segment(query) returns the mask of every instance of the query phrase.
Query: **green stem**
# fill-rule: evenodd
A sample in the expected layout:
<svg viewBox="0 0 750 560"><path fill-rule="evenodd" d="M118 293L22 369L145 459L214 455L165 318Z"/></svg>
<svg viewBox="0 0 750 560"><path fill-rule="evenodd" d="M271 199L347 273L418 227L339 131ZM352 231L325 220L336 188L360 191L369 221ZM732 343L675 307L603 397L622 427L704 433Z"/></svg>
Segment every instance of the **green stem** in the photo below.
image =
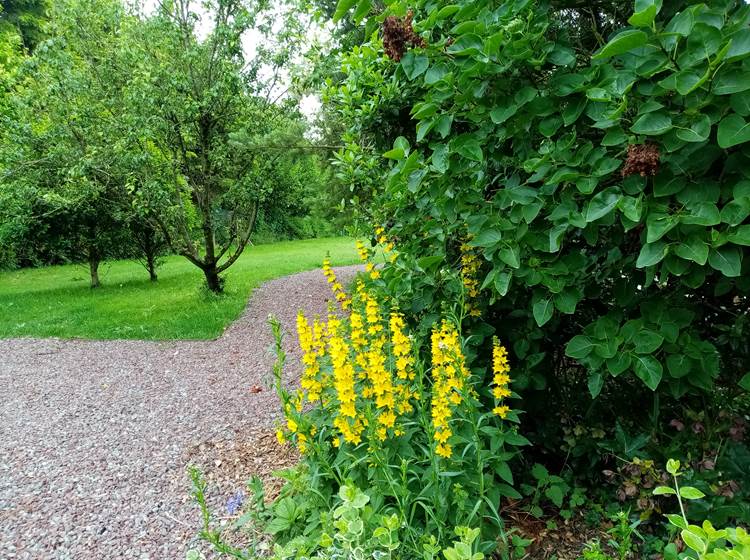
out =
<svg viewBox="0 0 750 560"><path fill-rule="evenodd" d="M673 475L676 492L676 494L680 508L683 519L688 526L688 522L682 499L681 500L679 484L676 475Z"/></svg>

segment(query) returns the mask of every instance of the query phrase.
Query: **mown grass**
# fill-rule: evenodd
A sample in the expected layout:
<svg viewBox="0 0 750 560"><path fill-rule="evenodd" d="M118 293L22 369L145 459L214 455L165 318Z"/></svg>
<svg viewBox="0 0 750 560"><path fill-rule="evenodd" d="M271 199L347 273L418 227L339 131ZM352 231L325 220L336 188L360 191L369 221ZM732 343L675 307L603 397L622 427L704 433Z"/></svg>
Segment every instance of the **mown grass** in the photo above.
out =
<svg viewBox="0 0 750 560"><path fill-rule="evenodd" d="M283 242L248 247L238 261L225 273L226 289L224 294L217 296L205 290L202 272L182 257L169 256L158 272L159 281L151 283L144 268L132 261L104 262L100 268L102 287L90 290L87 267L75 265L67 265L0 273L0 337L48 337L104 339L205 339L217 337L243 310L253 289L266 280L318 267L329 252L334 266L358 262L353 240L346 237Z"/></svg>

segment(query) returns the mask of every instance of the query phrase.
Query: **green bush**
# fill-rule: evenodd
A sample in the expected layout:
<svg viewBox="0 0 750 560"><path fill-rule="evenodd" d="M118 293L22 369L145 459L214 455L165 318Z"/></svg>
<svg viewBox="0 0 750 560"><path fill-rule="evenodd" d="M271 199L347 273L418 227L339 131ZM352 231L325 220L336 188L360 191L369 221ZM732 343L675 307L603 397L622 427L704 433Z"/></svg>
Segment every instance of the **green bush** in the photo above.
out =
<svg viewBox="0 0 750 560"><path fill-rule="evenodd" d="M748 406L736 398L750 388L750 350L747 337L750 227L750 6L740 1L694 2L637 0L633 11L616 2L600 2L592 7L564 1L454 1L392 1L366 21L371 40L344 57L347 80L328 92L327 99L352 126L346 135L351 147L337 156L341 172L375 201L363 210L394 241L399 258L386 266L378 283L425 332L447 304L458 300L467 289L463 270L467 243L480 260L472 269L479 286L473 313L462 325L475 352L487 354L492 334L508 342L514 365L514 386L522 394L529 419L523 424L534 442L561 457L572 446L574 465L591 466L591 456L613 453L631 460L638 453L659 457L667 423L691 405L715 417L720 409L745 414ZM571 446L565 441L574 425L602 433ZM340 1L339 16L355 5L355 20L367 15L369 2Z"/></svg>

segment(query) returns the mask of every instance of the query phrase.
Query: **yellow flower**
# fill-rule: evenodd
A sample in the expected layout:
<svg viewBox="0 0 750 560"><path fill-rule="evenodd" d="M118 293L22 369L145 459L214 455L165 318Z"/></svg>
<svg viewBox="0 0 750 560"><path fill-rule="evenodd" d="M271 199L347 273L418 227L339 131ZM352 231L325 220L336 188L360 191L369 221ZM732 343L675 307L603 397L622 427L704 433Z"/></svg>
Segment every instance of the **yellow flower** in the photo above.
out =
<svg viewBox="0 0 750 560"><path fill-rule="evenodd" d="M431 415L437 454L443 457L451 457L452 449L447 440L452 434L449 423L452 416L453 408L459 405L462 401L462 392L469 375L461 347L460 337L455 325L444 320L439 327L435 326L431 334L432 367L433 385L431 399Z"/></svg>
<svg viewBox="0 0 750 560"><path fill-rule="evenodd" d="M493 408L493 413L500 417L504 419L507 415L510 410L510 408L506 405L500 405L502 406L497 406Z"/></svg>
<svg viewBox="0 0 750 560"><path fill-rule="evenodd" d="M509 397L513 394L508 387L511 381L509 374L510 370L507 350L496 337L493 340L493 395L497 402L505 398ZM501 405L497 403L492 412L504 420L510 409L507 405Z"/></svg>
<svg viewBox="0 0 750 560"><path fill-rule="evenodd" d="M283 430L279 429L276 432L276 436L279 443L279 444L284 445L286 442L285 434L284 434Z"/></svg>
<svg viewBox="0 0 750 560"><path fill-rule="evenodd" d="M307 451L308 447L307 442L307 438L304 434L300 433L298 434L297 435L297 444L299 449L301 453L305 453Z"/></svg>
<svg viewBox="0 0 750 560"><path fill-rule="evenodd" d="M357 240L355 244L359 255L360 260L363 262L367 262L370 256L370 251L361 241Z"/></svg>
<svg viewBox="0 0 750 560"><path fill-rule="evenodd" d="M331 326L329 321L329 351L333 372L333 383L339 404L338 414L334 421L334 425L339 429L345 441L356 444L361 440L360 435L362 428L361 423L356 418L357 414L356 405L355 370L349 359L350 349L343 337L335 329L331 332Z"/></svg>
<svg viewBox="0 0 750 560"><path fill-rule="evenodd" d="M288 417L287 422L287 426L290 432L295 433L296 433L298 429L298 425L294 419Z"/></svg>
<svg viewBox="0 0 750 560"><path fill-rule="evenodd" d="M450 444L445 443L441 443L436 446L436 454L443 457L448 458L452 457L452 448Z"/></svg>
<svg viewBox="0 0 750 560"><path fill-rule="evenodd" d="M329 257L323 261L323 267L322 265L323 272L329 284L331 284L331 288L335 298L341 304L342 308L346 310L350 307L351 303L342 286L337 280L335 273L332 268Z"/></svg>
<svg viewBox="0 0 750 560"><path fill-rule="evenodd" d="M478 277L478 273L481 267L481 262L470 245L464 242L461 246L461 277L466 296L465 310L471 317L481 317L481 312L475 302L480 293L480 285Z"/></svg>

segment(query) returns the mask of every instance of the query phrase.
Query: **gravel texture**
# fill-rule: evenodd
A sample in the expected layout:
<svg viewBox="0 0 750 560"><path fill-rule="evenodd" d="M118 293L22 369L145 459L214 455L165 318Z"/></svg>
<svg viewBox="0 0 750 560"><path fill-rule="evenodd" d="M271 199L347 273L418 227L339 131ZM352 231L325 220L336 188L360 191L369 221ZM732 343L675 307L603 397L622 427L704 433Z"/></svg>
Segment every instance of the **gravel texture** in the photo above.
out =
<svg viewBox="0 0 750 560"><path fill-rule="evenodd" d="M244 314L218 340L165 342L11 339L0 342L0 559L181 559L194 543L200 515L190 499L186 465L192 461L208 469L212 499L219 508L252 472L267 473L272 466L288 463L289 453L282 450L281 457L266 457L270 429L279 412L278 400L270 386L272 336L266 322L269 313L279 317L285 328L288 353L286 380L293 384L299 355L295 350L295 317L299 308L308 313L324 313L330 293L321 271L311 271L268 282L256 290ZM351 279L359 267L344 267L336 270L343 282Z"/></svg>

